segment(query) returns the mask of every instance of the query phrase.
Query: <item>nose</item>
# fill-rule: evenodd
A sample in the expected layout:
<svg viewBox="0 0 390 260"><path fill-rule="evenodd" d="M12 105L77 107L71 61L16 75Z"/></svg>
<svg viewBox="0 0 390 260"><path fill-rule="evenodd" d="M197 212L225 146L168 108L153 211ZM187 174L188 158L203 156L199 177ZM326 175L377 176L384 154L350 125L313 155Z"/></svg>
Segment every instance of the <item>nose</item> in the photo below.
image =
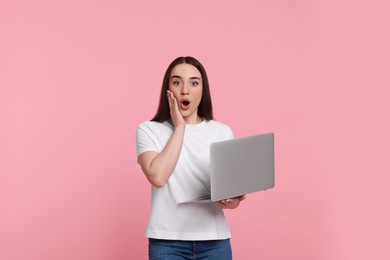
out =
<svg viewBox="0 0 390 260"><path fill-rule="evenodd" d="M184 95L188 95L189 93L189 88L188 84L183 84L183 86L181 90L181 94Z"/></svg>

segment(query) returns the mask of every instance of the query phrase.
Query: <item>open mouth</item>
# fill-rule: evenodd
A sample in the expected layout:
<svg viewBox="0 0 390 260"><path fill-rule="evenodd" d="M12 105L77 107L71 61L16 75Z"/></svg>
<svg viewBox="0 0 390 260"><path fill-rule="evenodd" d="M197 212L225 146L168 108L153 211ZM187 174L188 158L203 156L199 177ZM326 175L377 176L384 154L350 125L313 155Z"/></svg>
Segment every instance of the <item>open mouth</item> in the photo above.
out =
<svg viewBox="0 0 390 260"><path fill-rule="evenodd" d="M185 99L181 101L180 105L181 109L186 110L189 108L190 102L190 101Z"/></svg>

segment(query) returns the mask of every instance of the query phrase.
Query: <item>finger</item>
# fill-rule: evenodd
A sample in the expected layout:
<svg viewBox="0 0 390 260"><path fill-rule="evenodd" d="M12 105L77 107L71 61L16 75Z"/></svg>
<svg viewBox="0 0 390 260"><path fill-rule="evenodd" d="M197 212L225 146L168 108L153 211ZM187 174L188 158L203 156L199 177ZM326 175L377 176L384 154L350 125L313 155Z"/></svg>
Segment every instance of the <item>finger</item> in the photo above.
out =
<svg viewBox="0 0 390 260"><path fill-rule="evenodd" d="M176 99L173 94L174 93L170 92L168 93L169 97L169 103L171 115L173 115L178 112L178 108Z"/></svg>
<svg viewBox="0 0 390 260"><path fill-rule="evenodd" d="M175 112L178 111L177 99L175 97L172 92L168 90L169 91L168 93L170 101L170 102L171 107L169 107L175 111Z"/></svg>
<svg viewBox="0 0 390 260"><path fill-rule="evenodd" d="M246 195L242 195L244 196L240 196L239 199L241 201L246 199Z"/></svg>
<svg viewBox="0 0 390 260"><path fill-rule="evenodd" d="M221 207L219 208L225 209L229 208L225 205L226 204L220 203L217 204Z"/></svg>
<svg viewBox="0 0 390 260"><path fill-rule="evenodd" d="M173 105L176 112L178 112L179 108L178 110L178 105L177 100L174 96L173 99Z"/></svg>
<svg viewBox="0 0 390 260"><path fill-rule="evenodd" d="M170 93L169 89L166 94L168 101L169 106L171 109L171 101L172 103L171 98L169 91Z"/></svg>

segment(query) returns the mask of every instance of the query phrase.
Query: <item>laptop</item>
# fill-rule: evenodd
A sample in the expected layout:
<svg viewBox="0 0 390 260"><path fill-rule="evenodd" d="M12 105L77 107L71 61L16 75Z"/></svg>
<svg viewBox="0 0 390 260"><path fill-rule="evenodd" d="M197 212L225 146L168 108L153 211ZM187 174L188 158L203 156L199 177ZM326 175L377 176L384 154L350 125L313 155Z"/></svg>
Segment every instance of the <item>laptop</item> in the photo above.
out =
<svg viewBox="0 0 390 260"><path fill-rule="evenodd" d="M212 143L210 147L210 155L211 195L186 202L214 202L225 199L239 196L255 192L266 190L274 187L274 133L262 134Z"/></svg>

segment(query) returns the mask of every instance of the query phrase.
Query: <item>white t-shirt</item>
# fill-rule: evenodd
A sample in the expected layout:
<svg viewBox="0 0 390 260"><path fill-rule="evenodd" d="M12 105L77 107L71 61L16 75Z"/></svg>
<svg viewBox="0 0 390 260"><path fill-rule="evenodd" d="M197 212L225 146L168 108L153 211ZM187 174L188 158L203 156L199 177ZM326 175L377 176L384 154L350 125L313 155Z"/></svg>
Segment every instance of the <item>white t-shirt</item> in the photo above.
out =
<svg viewBox="0 0 390 260"><path fill-rule="evenodd" d="M183 145L177 165L169 179L163 187L159 188L152 187L152 197L151 208L146 236L150 238L184 240L204 240L225 239L230 237L230 230L222 209L216 203L192 203L178 204L181 202L186 201L210 194L209 153L209 147L211 143L234 138L230 128L226 125L216 121L210 120L204 121L195 125L186 125ZM140 124L137 129L136 133L137 143L137 156L147 151L161 152L165 146L173 132L173 127L168 121L161 123L149 121Z"/></svg>

